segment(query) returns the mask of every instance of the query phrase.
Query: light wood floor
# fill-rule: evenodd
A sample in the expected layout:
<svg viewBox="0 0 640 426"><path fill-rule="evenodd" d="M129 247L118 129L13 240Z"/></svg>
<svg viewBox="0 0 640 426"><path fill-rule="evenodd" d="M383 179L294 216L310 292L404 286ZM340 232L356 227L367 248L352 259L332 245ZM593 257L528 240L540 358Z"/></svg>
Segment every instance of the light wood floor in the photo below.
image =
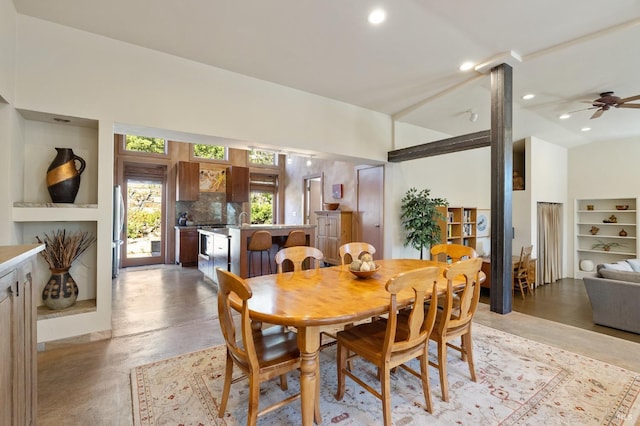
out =
<svg viewBox="0 0 640 426"><path fill-rule="evenodd" d="M38 353L38 425L132 425L130 370L136 366L223 343L217 322L216 294L211 282L203 278L197 269L165 265L150 269L132 269L122 272L119 278L113 281L113 338L106 340L81 342L77 339L66 342L47 343L45 351ZM571 312L561 306L555 308L567 311L556 315L557 320L564 318L567 325L517 312L501 315L491 312L487 304L481 304L476 317L477 322L496 328L640 372L640 346L635 334L625 333L629 340L598 333L571 323ZM514 297L514 307L544 317L554 310L553 303L559 301L558 293L580 292L579 281L569 280L564 291L564 280L546 288L542 287L534 296L521 303ZM586 307L577 308L579 321L585 326L584 313Z"/></svg>

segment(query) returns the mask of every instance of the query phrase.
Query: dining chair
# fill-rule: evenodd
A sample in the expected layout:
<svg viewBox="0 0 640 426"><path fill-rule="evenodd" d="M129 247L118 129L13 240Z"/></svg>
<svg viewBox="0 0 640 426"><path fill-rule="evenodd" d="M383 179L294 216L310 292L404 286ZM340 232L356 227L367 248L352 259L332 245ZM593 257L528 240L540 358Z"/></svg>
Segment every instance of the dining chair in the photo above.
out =
<svg viewBox="0 0 640 426"><path fill-rule="evenodd" d="M297 344L297 334L280 327L272 327L262 330L252 329L248 305L248 301L252 296L252 291L246 282L238 276L219 267L216 269L218 280L218 314L220 326L227 346L225 375L222 395L218 415L221 419L224 416L229 396L231 384L249 378L248 406L247 425L256 425L258 417L281 407L300 398L300 393L290 396L259 411L260 383L279 376L281 390L288 390L286 374L299 368L301 359ZM241 301L241 308L237 311L229 302L232 293ZM234 365L242 371L243 375L232 379ZM320 420L319 404L315 404L315 419ZM240 314L239 331L233 318L236 313Z"/></svg>
<svg viewBox="0 0 640 426"><path fill-rule="evenodd" d="M478 257L477 252L472 247L458 244L438 244L433 246L432 246L430 251L433 259L447 264L450 258L452 263L465 259L469 259Z"/></svg>
<svg viewBox="0 0 640 426"><path fill-rule="evenodd" d="M322 260L324 257L323 253L318 249L314 247L304 246L297 246L293 247L285 248L276 253L275 260L277 267L277 273L283 273L283 265L286 260L293 264L293 271L298 271L303 269L303 262L308 259L313 263L314 269L318 269Z"/></svg>
<svg viewBox="0 0 640 426"><path fill-rule="evenodd" d="M365 252L371 254L371 255L375 254L376 250L374 246L368 243L362 242L352 242L344 244L339 247L339 254L341 261L342 265L349 264L354 260L359 259L360 255Z"/></svg>
<svg viewBox="0 0 640 426"><path fill-rule="evenodd" d="M524 300L525 296L525 288L530 295L534 288L529 281L529 272L533 245L522 246L520 257L517 265L515 265L514 270L512 293L517 285Z"/></svg>
<svg viewBox="0 0 640 426"><path fill-rule="evenodd" d="M427 412L432 412L432 405L428 371L429 366L428 355L428 340L434 326L436 315L436 303L425 311L425 302L432 295L437 294L437 283L441 268L431 266L399 273L388 280L385 287L389 294L389 307L388 318L368 323L359 324L338 333L337 365L338 381L336 399L342 401L345 391L345 376L348 376L365 389L382 401L384 425L391 425L391 384L390 375L393 368L400 367L421 379ZM380 392L355 375L347 361L359 357L363 358L377 367L381 384ZM398 315L397 294L406 289L412 289L414 297L414 302L409 315ZM416 358L420 358L420 373L414 370L404 363Z"/></svg>
<svg viewBox="0 0 640 426"><path fill-rule="evenodd" d="M482 264L482 258L473 258L451 264L444 272L444 276L447 280L447 289L442 310L438 309L435 324L429 338L437 343L437 362L432 361L428 363L439 370L442 400L448 403L447 354L447 349L451 348L460 352L463 360L467 360L472 381L476 382L476 376L473 358L472 321L478 306L481 285L479 281L479 275ZM454 289L453 280L461 276L465 278L462 289ZM459 302L454 303L454 290L459 297ZM460 345L453 343L456 338L462 339Z"/></svg>

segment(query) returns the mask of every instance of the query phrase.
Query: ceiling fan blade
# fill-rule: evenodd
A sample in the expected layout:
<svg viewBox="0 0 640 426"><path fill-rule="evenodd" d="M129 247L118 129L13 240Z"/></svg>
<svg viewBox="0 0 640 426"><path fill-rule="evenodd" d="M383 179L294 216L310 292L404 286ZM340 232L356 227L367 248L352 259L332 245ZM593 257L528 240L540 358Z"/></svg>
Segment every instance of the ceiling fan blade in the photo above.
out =
<svg viewBox="0 0 640 426"><path fill-rule="evenodd" d="M621 104L617 106L620 108L640 108L640 104L630 104L624 103L626 104Z"/></svg>
<svg viewBox="0 0 640 426"><path fill-rule="evenodd" d="M600 108L599 106L591 106L593 107L584 108L577 110L567 112L568 114L572 114L578 112Z"/></svg>
<svg viewBox="0 0 640 426"><path fill-rule="evenodd" d="M591 117L591 119L594 119L599 117L604 113L604 109L598 109Z"/></svg>
<svg viewBox="0 0 640 426"><path fill-rule="evenodd" d="M621 104L624 103L636 100L640 100L640 95L630 97L621 99L619 103Z"/></svg>

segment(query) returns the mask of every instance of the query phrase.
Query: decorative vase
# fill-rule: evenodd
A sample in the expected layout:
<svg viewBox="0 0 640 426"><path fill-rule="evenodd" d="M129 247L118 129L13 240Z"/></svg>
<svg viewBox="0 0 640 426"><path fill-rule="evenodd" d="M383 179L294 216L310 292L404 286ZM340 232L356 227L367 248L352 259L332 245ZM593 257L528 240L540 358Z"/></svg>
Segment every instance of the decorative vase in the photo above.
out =
<svg viewBox="0 0 640 426"><path fill-rule="evenodd" d="M594 267L594 263L590 260L586 259L580 261L580 268L582 271L589 272L593 271Z"/></svg>
<svg viewBox="0 0 640 426"><path fill-rule="evenodd" d="M57 310L67 308L73 305L76 301L78 294L78 288L74 280L69 273L69 269L50 269L51 275L43 290L42 297L44 304L51 309Z"/></svg>
<svg viewBox="0 0 640 426"><path fill-rule="evenodd" d="M623 229L621 229L620 233L619 231L619 236L627 236L627 232Z"/></svg>
<svg viewBox="0 0 640 426"><path fill-rule="evenodd" d="M71 148L55 148L58 153L48 168L46 177L48 190L53 203L74 203L80 184L80 177L86 166L86 163L84 159L74 154ZM76 159L80 164L80 168L76 168Z"/></svg>

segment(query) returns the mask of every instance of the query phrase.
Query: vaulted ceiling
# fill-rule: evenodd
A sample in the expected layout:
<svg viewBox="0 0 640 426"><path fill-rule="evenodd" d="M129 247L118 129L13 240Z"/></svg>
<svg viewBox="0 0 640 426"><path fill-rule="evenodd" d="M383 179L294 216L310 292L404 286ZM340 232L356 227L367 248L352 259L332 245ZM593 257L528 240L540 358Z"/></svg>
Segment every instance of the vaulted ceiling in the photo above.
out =
<svg viewBox="0 0 640 426"><path fill-rule="evenodd" d="M514 140L532 135L568 147L595 141L640 136L640 109L613 108L594 120L591 104L580 102L596 99L601 92L612 91L622 98L640 94L640 0L561 0L454 0L442 1L396 0L392 1L344 0L311 1L307 0L193 0L182 2L171 0L55 0L14 0L17 12L255 77L396 116L400 120L456 136L489 128L489 75L476 71L462 72L457 69L464 60L479 63L508 61L514 68ZM387 21L375 27L367 22L367 14L376 6L387 10ZM561 122L560 113L582 109ZM529 92L537 96L530 101L520 99ZM471 112L479 114L477 121L470 121Z"/></svg>

